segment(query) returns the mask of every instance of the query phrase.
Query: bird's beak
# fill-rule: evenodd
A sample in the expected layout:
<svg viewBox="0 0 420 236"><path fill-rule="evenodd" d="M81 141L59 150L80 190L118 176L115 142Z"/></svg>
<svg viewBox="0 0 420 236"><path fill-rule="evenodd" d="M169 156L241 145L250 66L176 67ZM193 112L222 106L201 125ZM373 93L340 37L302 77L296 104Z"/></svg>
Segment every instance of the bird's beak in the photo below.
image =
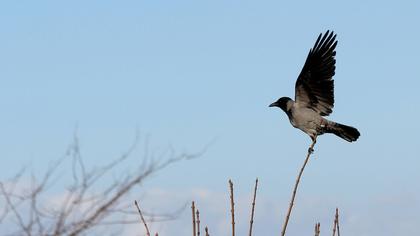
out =
<svg viewBox="0 0 420 236"><path fill-rule="evenodd" d="M275 101L274 103L270 104L269 107L275 107L277 105Z"/></svg>

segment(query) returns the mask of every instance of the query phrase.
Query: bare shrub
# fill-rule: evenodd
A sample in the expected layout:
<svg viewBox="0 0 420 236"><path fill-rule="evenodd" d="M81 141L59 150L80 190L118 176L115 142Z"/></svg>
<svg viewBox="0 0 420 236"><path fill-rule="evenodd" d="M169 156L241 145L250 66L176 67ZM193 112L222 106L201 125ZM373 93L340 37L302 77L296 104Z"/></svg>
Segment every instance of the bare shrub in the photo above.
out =
<svg viewBox="0 0 420 236"><path fill-rule="evenodd" d="M36 235L67 235L71 236L82 235L93 235L97 234L108 235L113 234L108 229L110 225L138 224L137 212L131 207L132 199L128 197L131 192L153 174L174 163L179 161L191 159L201 155L201 153L194 154L176 153L173 149L169 148L156 157L146 151L142 159L142 163L137 164L132 171L125 171L121 176L121 170L116 178L115 172L126 163L136 163L129 159L139 142L139 135L137 135L131 147L119 157L107 163L94 168L87 168L83 162L78 138L75 133L73 143L63 157L53 163L42 176L39 180L32 173L29 185L22 180L29 173L25 168L10 180L0 182L0 225L7 225L7 229L2 229L2 236L8 231L7 235L25 235L29 236ZM61 191L58 201L53 201L54 196L48 191L53 185L55 189L58 181L63 175L67 176L71 175L71 181L63 187L59 186ZM166 215L161 217L155 217L153 221L171 219L175 215ZM101 230L106 230L106 232L97 233Z"/></svg>

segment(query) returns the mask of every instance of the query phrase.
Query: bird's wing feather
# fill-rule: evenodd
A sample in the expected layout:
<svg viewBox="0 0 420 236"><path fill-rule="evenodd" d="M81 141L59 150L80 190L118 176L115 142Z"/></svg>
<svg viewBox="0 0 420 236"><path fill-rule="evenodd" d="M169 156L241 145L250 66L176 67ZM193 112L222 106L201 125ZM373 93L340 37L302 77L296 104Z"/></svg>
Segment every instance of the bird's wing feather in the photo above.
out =
<svg viewBox="0 0 420 236"><path fill-rule="evenodd" d="M321 33L314 46L310 51L302 70L296 82L295 89L295 101L301 106L310 108L316 111L322 116L326 116L330 114L334 105L334 82L332 78L335 73L335 56L336 54L335 49L337 44L336 35L332 32L327 31L323 37Z"/></svg>

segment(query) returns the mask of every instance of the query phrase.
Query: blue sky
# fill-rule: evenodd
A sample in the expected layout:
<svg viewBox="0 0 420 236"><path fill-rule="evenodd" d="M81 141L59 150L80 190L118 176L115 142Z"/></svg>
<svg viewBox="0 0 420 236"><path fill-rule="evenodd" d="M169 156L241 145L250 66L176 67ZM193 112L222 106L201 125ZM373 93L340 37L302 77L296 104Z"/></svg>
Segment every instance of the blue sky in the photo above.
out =
<svg viewBox="0 0 420 236"><path fill-rule="evenodd" d="M86 163L91 165L115 158L128 148L138 129L143 137L150 135L152 145L157 151L171 145L177 150L194 152L212 142L205 155L200 158L170 167L146 184L145 188L191 193L179 198L190 200L198 189L224 195L229 177L237 183L239 195L247 196L256 176L261 179L261 198L278 205L280 222L286 208L292 185L310 142L306 135L291 127L285 115L279 110L267 108L269 103L282 96L293 97L295 80L318 34L330 29L338 33L337 62L335 81L335 108L331 119L357 127L362 135L356 143L350 144L333 136L320 136L314 156L304 175L296 206L303 216L292 218L290 233L312 232L312 224L339 206L346 215L349 235L410 235L420 233L414 225L420 219L413 209L420 210L418 135L420 131L417 121L420 114L419 78L420 32L418 28L420 3L413 1L355 1L339 4L335 1L295 2L260 1L10 1L0 3L0 129L1 157L0 177L4 179L14 174L21 166L28 165L36 172L42 173L50 161L62 156L70 142L76 125ZM304 214L317 198L328 203L317 205L309 216ZM276 234L281 225L270 225Z"/></svg>

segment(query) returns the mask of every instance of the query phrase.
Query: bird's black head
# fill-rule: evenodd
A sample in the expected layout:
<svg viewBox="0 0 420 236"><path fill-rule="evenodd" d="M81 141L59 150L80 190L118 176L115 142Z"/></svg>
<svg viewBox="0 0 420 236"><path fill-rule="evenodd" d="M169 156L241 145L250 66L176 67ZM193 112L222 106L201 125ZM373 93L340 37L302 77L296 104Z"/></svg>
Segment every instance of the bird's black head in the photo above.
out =
<svg viewBox="0 0 420 236"><path fill-rule="evenodd" d="M292 100L291 98L287 97L282 97L280 98L275 102L269 105L269 107L277 107L281 108L284 112L287 112L287 102Z"/></svg>

